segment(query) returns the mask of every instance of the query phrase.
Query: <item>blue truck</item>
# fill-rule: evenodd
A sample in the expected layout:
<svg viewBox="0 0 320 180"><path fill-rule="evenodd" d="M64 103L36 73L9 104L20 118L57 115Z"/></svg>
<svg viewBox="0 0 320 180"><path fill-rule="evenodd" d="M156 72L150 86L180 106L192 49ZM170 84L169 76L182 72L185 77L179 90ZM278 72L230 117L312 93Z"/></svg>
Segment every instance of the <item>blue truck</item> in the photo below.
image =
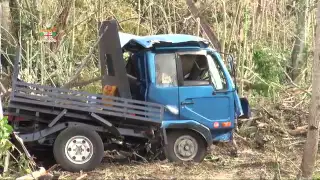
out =
<svg viewBox="0 0 320 180"><path fill-rule="evenodd" d="M66 171L88 171L94 169L102 160L105 150L127 151L154 158L160 153L170 161L177 162L191 161L200 162L205 158L208 149L212 143L224 141L229 143L232 139L237 118L250 117L249 103L245 98L239 98L233 78L234 66L232 57L228 56L229 63L225 65L221 57L221 53L212 48L207 40L195 36L179 34L126 37L118 31L117 21L112 20L101 22L100 27L101 40L99 46L102 89L108 93L95 94L67 89L28 83L18 78L21 58L21 48L17 48L10 100L6 113L14 130L28 147L46 146L52 148L55 159ZM124 60L124 52L128 58Z"/></svg>

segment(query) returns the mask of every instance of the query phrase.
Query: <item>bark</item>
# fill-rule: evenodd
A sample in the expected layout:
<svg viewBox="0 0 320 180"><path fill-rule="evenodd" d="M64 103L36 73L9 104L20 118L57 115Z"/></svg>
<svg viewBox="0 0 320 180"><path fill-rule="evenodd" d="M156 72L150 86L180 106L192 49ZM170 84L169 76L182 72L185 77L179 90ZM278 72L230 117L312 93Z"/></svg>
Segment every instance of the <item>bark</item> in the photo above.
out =
<svg viewBox="0 0 320 180"><path fill-rule="evenodd" d="M19 20L19 15L20 7L19 9L17 0L10 0L9 3L10 12L12 21L11 27L13 36L18 42L19 36L19 25L20 27Z"/></svg>
<svg viewBox="0 0 320 180"><path fill-rule="evenodd" d="M314 55L313 64L313 69L312 92L312 97L311 102L310 115L308 125L308 129L307 138L304 149L301 166L301 173L298 174L298 179L311 179L312 177L318 149L319 130L320 110L319 112L320 104L320 25L319 27L320 19L320 2L318 2L317 19L315 43Z"/></svg>
<svg viewBox="0 0 320 180"><path fill-rule="evenodd" d="M67 27L68 19L72 5L73 4L72 1L60 0L58 1L63 8L56 21L56 27L58 32L56 40L58 40L54 43L51 43L50 46L52 47L50 47L53 52L56 52L62 40L64 35L65 35L66 27Z"/></svg>
<svg viewBox="0 0 320 180"><path fill-rule="evenodd" d="M307 34L307 30L308 26L307 27L308 17L308 0L299 0L298 5L298 13L297 30L296 34L294 47L291 54L291 64L289 69L292 81L299 82L299 75L301 75L302 70L304 67L306 60L305 61L306 56L304 52Z"/></svg>
<svg viewBox="0 0 320 180"><path fill-rule="evenodd" d="M8 32L10 32L10 14L9 1L5 0L5 1L0 2L1 7L0 10L0 15L1 27L0 31L1 35L1 48L6 47L7 43L6 41L8 41L10 42L8 43L14 44L14 39L12 39L12 38ZM3 39L7 40L5 41Z"/></svg>
<svg viewBox="0 0 320 180"><path fill-rule="evenodd" d="M66 88L81 87L85 86L92 83L96 82L102 79L102 77L96 77L94 78L93 78L89 80L79 82L75 83L69 84L63 87Z"/></svg>

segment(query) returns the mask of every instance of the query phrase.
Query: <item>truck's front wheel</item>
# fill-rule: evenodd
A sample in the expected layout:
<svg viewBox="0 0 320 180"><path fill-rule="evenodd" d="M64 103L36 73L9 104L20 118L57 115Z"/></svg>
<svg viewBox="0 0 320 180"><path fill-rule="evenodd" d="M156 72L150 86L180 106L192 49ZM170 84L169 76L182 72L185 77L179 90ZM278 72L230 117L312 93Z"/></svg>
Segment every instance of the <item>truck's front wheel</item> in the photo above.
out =
<svg viewBox="0 0 320 180"><path fill-rule="evenodd" d="M72 127L66 129L60 133L57 137L55 141L53 150L55 159L56 159L57 163L61 165L63 169L68 171L77 172L81 170L88 171L94 169L101 161L103 157L103 153L104 151L103 147L103 143L98 133L92 130L81 127Z"/></svg>
<svg viewBox="0 0 320 180"><path fill-rule="evenodd" d="M202 137L196 133L192 131L173 131L175 130L168 132L167 137L168 143L166 147L165 148L165 152L166 156L169 161L177 162L192 161L197 162L201 162L204 158L206 154L207 150L206 149L206 145Z"/></svg>

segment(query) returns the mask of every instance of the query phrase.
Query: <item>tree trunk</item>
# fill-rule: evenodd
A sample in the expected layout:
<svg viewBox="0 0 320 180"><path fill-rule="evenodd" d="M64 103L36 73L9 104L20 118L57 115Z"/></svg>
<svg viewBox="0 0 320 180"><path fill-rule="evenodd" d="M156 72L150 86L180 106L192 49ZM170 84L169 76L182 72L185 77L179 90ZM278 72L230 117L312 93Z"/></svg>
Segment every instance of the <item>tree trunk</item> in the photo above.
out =
<svg viewBox="0 0 320 180"><path fill-rule="evenodd" d="M0 15L1 27L2 27L0 31L1 33L1 48L6 47L7 47L7 44L12 43L10 44L14 44L14 40L9 33L11 31L10 28L10 14L9 1L5 0L0 2L1 6L0 11ZM6 41L3 40L5 39ZM10 42L5 42L8 41Z"/></svg>
<svg viewBox="0 0 320 180"><path fill-rule="evenodd" d="M20 8L19 8L17 0L10 0L9 2L10 12L12 20L12 32L13 36L16 40L17 42L19 38L19 25L20 27L19 20L19 14Z"/></svg>
<svg viewBox="0 0 320 180"><path fill-rule="evenodd" d="M304 52L305 48L305 43L307 35L307 31L306 31L308 27L307 25L308 9L308 4L309 6L308 0L299 0L298 5L297 11L298 13L297 30L296 34L294 47L291 54L291 62L289 70L290 76L291 74L291 78L295 83L299 82L299 77L305 64L306 59L305 61L306 56Z"/></svg>
<svg viewBox="0 0 320 180"><path fill-rule="evenodd" d="M192 15L195 19L198 18L200 19L200 24L203 30L211 42L214 47L217 51L221 51L221 46L220 42L217 37L213 29L210 27L208 22L201 16L199 11L193 2L193 0L186 0L186 3Z"/></svg>
<svg viewBox="0 0 320 180"><path fill-rule="evenodd" d="M298 179L311 179L312 177L318 149L319 130L320 110L319 112L320 102L320 25L319 27L320 21L320 1L318 2L317 19L316 31L315 44L314 52L313 69L312 92L311 106L310 110L310 114L308 127L307 140L305 144L302 161L301 166L301 171L298 175Z"/></svg>

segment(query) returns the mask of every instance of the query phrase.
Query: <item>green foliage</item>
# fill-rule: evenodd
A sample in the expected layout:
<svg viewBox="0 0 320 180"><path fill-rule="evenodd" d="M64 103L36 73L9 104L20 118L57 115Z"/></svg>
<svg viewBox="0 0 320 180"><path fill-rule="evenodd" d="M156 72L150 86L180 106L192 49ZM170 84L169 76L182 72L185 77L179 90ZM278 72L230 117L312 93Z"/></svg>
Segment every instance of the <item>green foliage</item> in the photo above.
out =
<svg viewBox="0 0 320 180"><path fill-rule="evenodd" d="M320 173L319 172L315 172L312 178L312 179L316 180L320 180Z"/></svg>
<svg viewBox="0 0 320 180"><path fill-rule="evenodd" d="M9 142L9 137L13 130L11 126L8 123L7 117L4 117L4 118L0 120L0 157L2 157L3 153L8 150L8 149L12 147L10 141Z"/></svg>
<svg viewBox="0 0 320 180"><path fill-rule="evenodd" d="M13 130L11 126L8 124L8 120L7 117L5 117L0 120L0 166L3 166L4 164L7 151L13 148L13 146L11 142L9 140L10 134L11 134Z"/></svg>
<svg viewBox="0 0 320 180"><path fill-rule="evenodd" d="M286 57L288 56L288 52L278 52L267 47L257 47L253 52L254 71L260 78L255 81L253 85L253 90L254 88L255 92L261 95L267 96L271 95L276 91L278 86L277 85L284 83L285 79L285 69L284 69L286 61Z"/></svg>
<svg viewBox="0 0 320 180"><path fill-rule="evenodd" d="M18 149L19 156L13 157L11 153L15 150L17 150L15 146L11 143L10 139L10 135L13 131L13 129L8 123L8 117L5 116L4 118L0 120L0 167L3 167L5 163L5 159L8 151L11 157L10 165L10 169L14 169L15 173L20 172L20 174L30 173L32 168L32 167L29 160L28 160L24 154L22 154Z"/></svg>

